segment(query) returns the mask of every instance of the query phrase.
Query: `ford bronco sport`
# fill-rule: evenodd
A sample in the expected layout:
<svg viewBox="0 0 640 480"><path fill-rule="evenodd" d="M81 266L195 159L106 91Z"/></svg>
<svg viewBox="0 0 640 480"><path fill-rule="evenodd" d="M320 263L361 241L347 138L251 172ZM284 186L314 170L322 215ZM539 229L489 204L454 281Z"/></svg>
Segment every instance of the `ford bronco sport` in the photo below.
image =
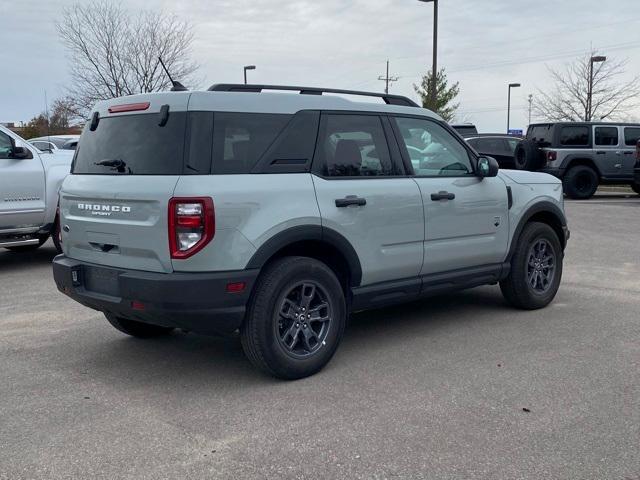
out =
<svg viewBox="0 0 640 480"><path fill-rule="evenodd" d="M587 199L593 196L599 184L618 184L629 185L636 193L640 194L640 186L634 178L635 146L640 138L640 124L619 123L562 122L558 123L533 124L528 127L526 138L516 147L515 158L516 169L547 172L561 179L567 196L574 199Z"/></svg>
<svg viewBox="0 0 640 480"><path fill-rule="evenodd" d="M401 96L300 87L252 85L215 85L206 91L145 94L99 102L85 129L69 175L62 186L60 206L64 254L54 258L54 276L59 290L86 306L101 311L116 329L139 338L166 334L175 328L204 333L239 333L244 351L254 365L278 378L295 379L316 373L331 359L341 339L348 313L417 299L430 295L498 282L505 297L514 306L527 309L543 308L554 298L561 279L564 250L568 236L560 181L547 174L499 170L495 160L479 156L439 117ZM382 98L384 103L353 102L355 94ZM352 94L349 98L325 93Z"/></svg>

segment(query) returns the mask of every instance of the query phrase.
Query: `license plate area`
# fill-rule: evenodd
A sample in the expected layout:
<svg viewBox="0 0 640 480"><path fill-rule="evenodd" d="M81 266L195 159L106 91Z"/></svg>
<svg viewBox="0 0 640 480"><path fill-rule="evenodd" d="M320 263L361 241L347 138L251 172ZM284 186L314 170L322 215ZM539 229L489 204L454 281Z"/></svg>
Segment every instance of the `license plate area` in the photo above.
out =
<svg viewBox="0 0 640 480"><path fill-rule="evenodd" d="M119 281L118 279L121 272L115 269L109 269L97 267L88 267L84 266L83 272L84 288L88 291L116 297L120 297Z"/></svg>

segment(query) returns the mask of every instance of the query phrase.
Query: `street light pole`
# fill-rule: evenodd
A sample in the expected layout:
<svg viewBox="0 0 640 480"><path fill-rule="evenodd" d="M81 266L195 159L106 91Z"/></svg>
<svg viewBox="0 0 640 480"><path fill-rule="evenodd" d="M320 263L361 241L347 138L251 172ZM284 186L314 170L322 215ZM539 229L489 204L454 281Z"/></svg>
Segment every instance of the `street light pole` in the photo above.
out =
<svg viewBox="0 0 640 480"><path fill-rule="evenodd" d="M519 83L510 83L508 86L508 99L507 120L507 134L509 133L510 121L510 104L511 88L521 87L520 86L522 85Z"/></svg>
<svg viewBox="0 0 640 480"><path fill-rule="evenodd" d="M244 66L244 83L246 86L247 82L247 70L255 70L257 66L253 65L247 65L249 66Z"/></svg>
<svg viewBox="0 0 640 480"><path fill-rule="evenodd" d="M436 83L437 79L437 47L438 25L438 0L417 0L422 2L427 3L433 2L434 6L433 36L432 73L431 91L429 92L431 99L432 104L432 108L435 110L436 101L437 95Z"/></svg>
<svg viewBox="0 0 640 480"><path fill-rule="evenodd" d="M606 61L606 56L592 56L590 59L589 78L588 93L587 100L587 104L586 121L592 121L592 106L593 84L593 69L594 63L598 63Z"/></svg>

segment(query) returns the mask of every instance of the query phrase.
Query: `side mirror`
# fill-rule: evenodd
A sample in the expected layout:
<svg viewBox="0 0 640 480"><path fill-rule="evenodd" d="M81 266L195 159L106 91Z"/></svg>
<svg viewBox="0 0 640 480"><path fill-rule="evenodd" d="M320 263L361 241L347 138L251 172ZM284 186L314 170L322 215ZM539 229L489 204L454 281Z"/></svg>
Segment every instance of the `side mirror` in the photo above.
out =
<svg viewBox="0 0 640 480"><path fill-rule="evenodd" d="M12 151L12 158L19 159L27 159L32 158L31 152L26 148L21 146L13 146Z"/></svg>
<svg viewBox="0 0 640 480"><path fill-rule="evenodd" d="M482 178L489 177L493 177L497 176L499 166L496 160L492 157L483 157L478 157L477 166L477 172L478 176Z"/></svg>

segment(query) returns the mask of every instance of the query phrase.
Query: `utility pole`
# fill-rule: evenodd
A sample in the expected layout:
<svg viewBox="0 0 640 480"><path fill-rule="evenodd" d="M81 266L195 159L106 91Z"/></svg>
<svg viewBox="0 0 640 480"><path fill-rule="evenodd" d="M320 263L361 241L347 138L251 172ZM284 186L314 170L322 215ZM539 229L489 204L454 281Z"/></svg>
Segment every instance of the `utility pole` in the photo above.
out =
<svg viewBox="0 0 640 480"><path fill-rule="evenodd" d="M396 76L390 77L389 74L389 60L387 60L386 63L386 74L383 78L383 76L379 76L378 79L379 80L385 81L385 93L387 94L389 93L389 89L390 83L397 81L400 78Z"/></svg>
<svg viewBox="0 0 640 480"><path fill-rule="evenodd" d="M530 126L531 122L531 116L532 110L533 96L534 95L530 94L528 96L528 101L529 105L528 110L528 123Z"/></svg>

